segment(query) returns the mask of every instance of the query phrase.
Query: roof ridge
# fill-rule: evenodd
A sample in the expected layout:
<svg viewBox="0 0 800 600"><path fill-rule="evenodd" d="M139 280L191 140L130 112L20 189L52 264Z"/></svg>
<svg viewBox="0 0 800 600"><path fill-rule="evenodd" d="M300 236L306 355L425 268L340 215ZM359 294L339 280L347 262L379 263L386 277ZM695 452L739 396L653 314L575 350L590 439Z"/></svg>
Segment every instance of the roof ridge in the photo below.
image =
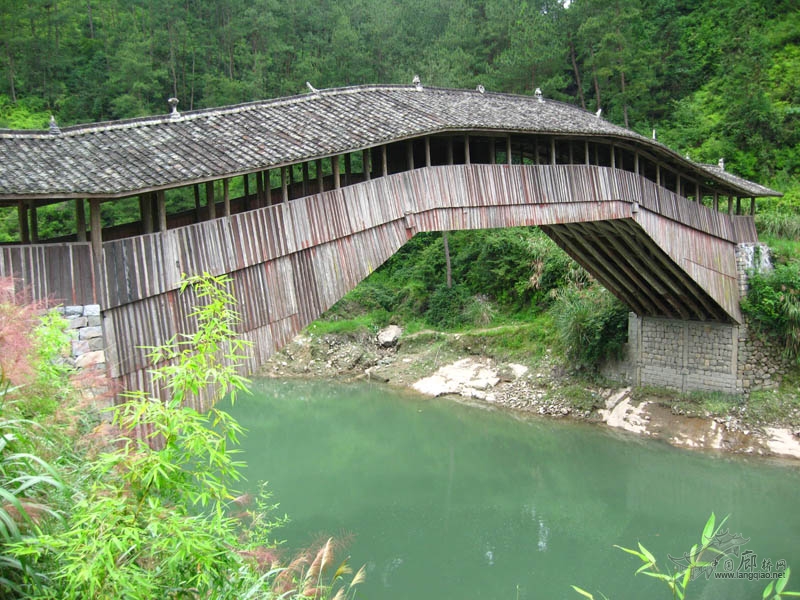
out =
<svg viewBox="0 0 800 600"><path fill-rule="evenodd" d="M48 138L69 137L85 133L127 129L143 126L185 122L205 117L240 113L265 107L278 107L310 101L323 96L342 95L364 91L375 91L395 89L415 90L414 86L399 84L361 84L361 85L321 89L314 93L309 92L287 96L252 101L236 104L205 108L183 112L177 117L172 117L170 113L72 125L60 128L60 135L54 135L47 129L35 130L13 129L0 129L0 137Z"/></svg>

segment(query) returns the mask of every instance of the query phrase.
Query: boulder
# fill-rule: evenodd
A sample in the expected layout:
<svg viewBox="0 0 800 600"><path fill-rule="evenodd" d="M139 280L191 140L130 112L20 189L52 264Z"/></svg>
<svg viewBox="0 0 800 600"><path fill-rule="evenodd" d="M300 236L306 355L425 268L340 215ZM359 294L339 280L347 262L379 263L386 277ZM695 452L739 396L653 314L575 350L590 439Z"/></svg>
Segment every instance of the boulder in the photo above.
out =
<svg viewBox="0 0 800 600"><path fill-rule="evenodd" d="M391 325L378 332L376 339L378 346L384 348L390 348L396 346L397 343L402 331L401 327L395 325Z"/></svg>

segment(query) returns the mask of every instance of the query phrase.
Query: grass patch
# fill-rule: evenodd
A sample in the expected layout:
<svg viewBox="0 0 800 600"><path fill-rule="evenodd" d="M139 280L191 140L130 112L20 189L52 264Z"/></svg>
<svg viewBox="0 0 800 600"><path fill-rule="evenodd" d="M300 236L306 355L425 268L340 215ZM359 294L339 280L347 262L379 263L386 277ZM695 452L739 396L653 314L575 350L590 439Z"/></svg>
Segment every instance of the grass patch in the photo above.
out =
<svg viewBox="0 0 800 600"><path fill-rule="evenodd" d="M328 334L341 335L348 335L370 333L374 333L389 324L390 320L390 315L385 311L380 310L361 314L348 318L337 318L329 320L324 317L312 322L307 328L308 333L320 336Z"/></svg>
<svg viewBox="0 0 800 600"><path fill-rule="evenodd" d="M746 398L742 395L708 391L697 391L682 393L670 389L650 386L642 386L633 389L631 393L631 399L640 402L647 400L671 409L677 413L693 416L720 416L734 413L738 415L746 404Z"/></svg>
<svg viewBox="0 0 800 600"><path fill-rule="evenodd" d="M800 397L796 392L792 393L780 390L763 390L751 394L744 416L748 422L758 425L772 424L779 423L789 425L793 427L800 426Z"/></svg>
<svg viewBox="0 0 800 600"><path fill-rule="evenodd" d="M573 383L560 388L557 392L558 396L565 401L569 403L571 407L582 412L590 411L604 406L603 398L598 394L588 389L582 383Z"/></svg>

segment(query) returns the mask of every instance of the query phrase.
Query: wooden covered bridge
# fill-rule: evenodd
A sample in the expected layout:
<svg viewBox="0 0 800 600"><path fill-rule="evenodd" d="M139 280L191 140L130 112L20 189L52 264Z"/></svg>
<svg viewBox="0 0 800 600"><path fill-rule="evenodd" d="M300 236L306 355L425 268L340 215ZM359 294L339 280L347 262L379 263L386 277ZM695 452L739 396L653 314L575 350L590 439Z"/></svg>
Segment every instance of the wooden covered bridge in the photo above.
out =
<svg viewBox="0 0 800 600"><path fill-rule="evenodd" d="M425 88L418 86L364 86L311 92L300 96L180 114L177 110L161 116L62 128L53 122L49 131L0 131L0 206L17 208L20 242L0 246L0 276L12 276L37 297L68 305L100 305L109 373L127 388L150 388L144 346L158 345L193 326L187 315L194 298L177 294L182 273L230 273L243 318L239 333L253 344L250 372L394 253L417 232L537 225L638 315L697 322L737 324L741 319L735 251L738 244L758 241L753 220L755 198L780 194L727 172L722 165L697 164L659 143L570 105L543 98L472 91ZM67 239L43 240L38 234L37 208L65 202L74 213L75 233ZM137 202L138 221L104 226L103 208L112 202ZM189 203L183 211L167 214L174 197Z"/></svg>

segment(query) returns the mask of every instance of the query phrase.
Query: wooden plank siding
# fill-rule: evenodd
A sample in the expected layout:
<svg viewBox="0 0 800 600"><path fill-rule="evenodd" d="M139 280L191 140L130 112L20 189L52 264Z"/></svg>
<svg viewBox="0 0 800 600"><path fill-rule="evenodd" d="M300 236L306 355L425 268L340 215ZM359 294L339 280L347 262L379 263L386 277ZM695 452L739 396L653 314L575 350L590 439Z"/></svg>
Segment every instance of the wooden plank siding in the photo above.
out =
<svg viewBox="0 0 800 600"><path fill-rule="evenodd" d="M192 294L178 294L181 274L229 273L242 317L239 334L252 344L251 355L243 369L249 373L387 259L417 232L541 225L562 245L582 255L582 261L617 260L616 270L606 265L586 265L621 296L636 285L643 296L642 303L631 298L631 308L682 314L688 293L703 296L690 304L698 318L740 320L733 247L740 242L757 240L752 216L730 216L692 202L633 172L593 165L507 165L471 164L423 167L265 207L175 229L104 243L100 286L93 281L94 266L89 244L7 246L0 249L0 274L18 278L37 298L50 296L78 304L100 302L105 319L110 373L124 385L158 392L148 380L146 351L140 347L163 344L174 335L192 330ZM614 257L614 252L653 243L647 252L661 252L663 274L637 274L638 263ZM623 233L644 231L649 238L597 247L614 229L581 228L574 224L624 222ZM691 282L668 272L673 263ZM594 240L580 244L574 240L583 235ZM671 300L661 300L660 295L673 293Z"/></svg>

